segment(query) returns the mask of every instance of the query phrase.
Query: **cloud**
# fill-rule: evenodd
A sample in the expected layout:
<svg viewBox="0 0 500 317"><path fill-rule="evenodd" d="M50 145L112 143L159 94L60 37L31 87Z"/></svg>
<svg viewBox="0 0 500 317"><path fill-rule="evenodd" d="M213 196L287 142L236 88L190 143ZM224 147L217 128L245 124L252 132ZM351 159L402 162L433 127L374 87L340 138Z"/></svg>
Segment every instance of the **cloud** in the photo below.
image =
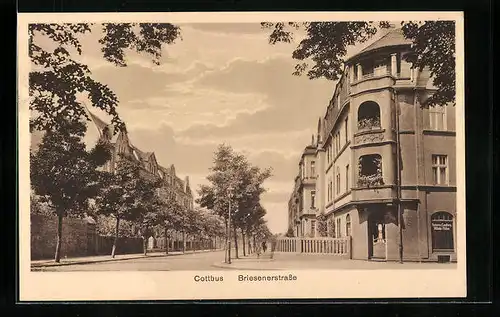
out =
<svg viewBox="0 0 500 317"><path fill-rule="evenodd" d="M292 76L293 62L289 59L275 57L256 62L239 59L234 60L230 65L219 71L207 72L195 82L194 87L206 87L240 93L252 93L259 92L267 97L263 100L271 106L254 113L241 113L229 124L221 127L212 124L198 125L183 132L182 136L203 138L217 136L245 134L257 131L261 133L279 131L285 133L315 127L318 117L323 115L324 109L328 103L333 86L332 82L321 80L312 81L304 77Z"/></svg>

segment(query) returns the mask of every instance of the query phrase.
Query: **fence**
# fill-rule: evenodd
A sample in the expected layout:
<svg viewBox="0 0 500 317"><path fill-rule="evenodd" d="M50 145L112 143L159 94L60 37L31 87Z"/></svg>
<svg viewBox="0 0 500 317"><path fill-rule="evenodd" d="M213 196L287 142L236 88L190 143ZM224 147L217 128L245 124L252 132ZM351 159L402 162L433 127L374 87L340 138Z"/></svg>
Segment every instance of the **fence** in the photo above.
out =
<svg viewBox="0 0 500 317"><path fill-rule="evenodd" d="M351 258L351 237L337 238L322 237L316 238L286 238L278 238L274 247L274 252L302 253L309 254L326 254Z"/></svg>

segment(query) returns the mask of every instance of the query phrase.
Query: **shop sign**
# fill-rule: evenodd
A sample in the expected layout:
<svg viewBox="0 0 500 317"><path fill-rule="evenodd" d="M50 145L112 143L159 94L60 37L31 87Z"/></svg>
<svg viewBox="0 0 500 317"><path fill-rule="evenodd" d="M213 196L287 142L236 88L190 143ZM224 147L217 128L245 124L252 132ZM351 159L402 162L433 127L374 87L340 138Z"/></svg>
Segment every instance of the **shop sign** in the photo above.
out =
<svg viewBox="0 0 500 317"><path fill-rule="evenodd" d="M433 220L432 225L433 230L438 231L450 231L452 228L452 224L451 222L443 221L434 221Z"/></svg>

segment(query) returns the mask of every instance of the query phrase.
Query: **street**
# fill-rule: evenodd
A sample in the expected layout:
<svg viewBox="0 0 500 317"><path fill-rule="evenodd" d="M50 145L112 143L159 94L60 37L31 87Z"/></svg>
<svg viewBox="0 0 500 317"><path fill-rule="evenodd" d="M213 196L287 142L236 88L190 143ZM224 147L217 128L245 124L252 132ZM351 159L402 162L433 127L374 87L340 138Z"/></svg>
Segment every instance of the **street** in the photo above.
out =
<svg viewBox="0 0 500 317"><path fill-rule="evenodd" d="M224 251L212 251L210 252L203 252L172 255L168 256L158 255L128 259L101 262L43 266L32 267L32 271L42 271L46 272L63 271L174 271L205 271L238 269L239 270L280 270L289 269L302 270L307 269L364 270L383 269L456 269L456 263L428 263L408 262L401 264L394 262L384 262L357 260L345 260L327 255L309 255L277 253L273 256L269 253L263 254L258 258L255 254L247 257L240 256L240 259L233 259L230 265L224 263ZM234 248L232 254L234 255Z"/></svg>
<svg viewBox="0 0 500 317"><path fill-rule="evenodd" d="M42 271L46 272L59 271L164 271L187 270L217 270L212 265L216 262L220 262L224 260L224 251L215 251L213 252L208 252L192 253L181 255L163 256L159 256L144 258L106 262L83 264L65 265L61 266L43 267L32 270L34 271Z"/></svg>

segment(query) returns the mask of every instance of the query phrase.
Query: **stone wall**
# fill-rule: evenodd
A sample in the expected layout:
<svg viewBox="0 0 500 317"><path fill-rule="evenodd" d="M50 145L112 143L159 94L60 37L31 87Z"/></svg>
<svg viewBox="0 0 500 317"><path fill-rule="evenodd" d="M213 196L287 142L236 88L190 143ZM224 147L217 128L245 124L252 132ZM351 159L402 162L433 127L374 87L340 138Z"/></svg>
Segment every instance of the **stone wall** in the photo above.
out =
<svg viewBox="0 0 500 317"><path fill-rule="evenodd" d="M86 219L72 218L63 218L61 258L111 254L112 247L114 238L101 236L96 233L95 223ZM57 217L53 216L49 217L41 215L31 215L31 259L33 260L53 258L55 254L57 235ZM118 242L116 254L122 254L139 253L143 252L143 243L141 238L120 238Z"/></svg>

